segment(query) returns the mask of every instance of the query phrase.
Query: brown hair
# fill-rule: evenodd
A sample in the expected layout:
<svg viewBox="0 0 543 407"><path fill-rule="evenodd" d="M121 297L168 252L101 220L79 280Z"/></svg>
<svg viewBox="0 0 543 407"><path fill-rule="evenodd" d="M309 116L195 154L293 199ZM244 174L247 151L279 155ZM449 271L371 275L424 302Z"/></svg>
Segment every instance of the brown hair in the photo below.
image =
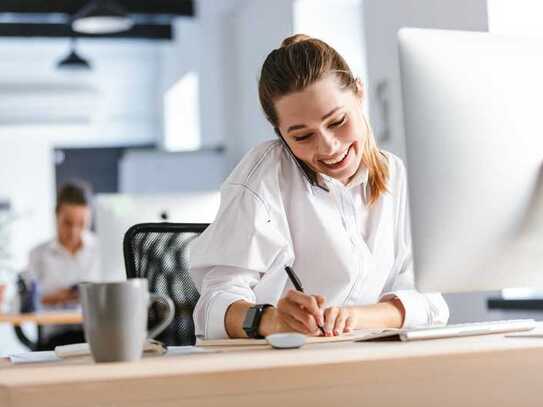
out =
<svg viewBox="0 0 543 407"><path fill-rule="evenodd" d="M294 92L300 91L331 73L335 74L339 86L343 89L351 89L354 93L358 93L358 84L347 63L337 51L323 41L301 34L297 34L287 38L282 42L281 47L270 52L262 66L259 83L259 94L260 102L267 119L273 126L278 136L282 138L278 126L278 119L274 103L279 98ZM367 135L363 149L362 160L369 172L368 181L370 188L370 204L374 203L386 189L389 172L386 157L378 150L370 126L364 118L367 129ZM299 160L297 160L313 185L318 185L316 175L306 164Z"/></svg>
<svg viewBox="0 0 543 407"><path fill-rule="evenodd" d="M56 212L57 214L59 212L61 205L66 204L70 205L74 205L89 206L91 198L91 191L90 187L85 183L81 181L72 181L62 185L57 195Z"/></svg>

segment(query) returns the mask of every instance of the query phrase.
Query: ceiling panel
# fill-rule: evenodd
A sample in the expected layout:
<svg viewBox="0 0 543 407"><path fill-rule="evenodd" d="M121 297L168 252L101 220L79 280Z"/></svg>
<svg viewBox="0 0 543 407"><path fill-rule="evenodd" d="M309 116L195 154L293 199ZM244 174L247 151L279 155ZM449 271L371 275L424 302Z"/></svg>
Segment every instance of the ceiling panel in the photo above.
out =
<svg viewBox="0 0 543 407"><path fill-rule="evenodd" d="M0 0L0 13L59 13L74 14L90 1L88 0ZM129 14L135 14L189 16L194 16L193 0L116 0Z"/></svg>
<svg viewBox="0 0 543 407"><path fill-rule="evenodd" d="M69 25L70 17L87 4L91 0L0 0L0 37L67 37L75 36ZM175 17L193 17L195 13L192 0L116 0L133 19L136 24L128 31L114 34L94 35L77 34L78 37L107 38L160 39L172 39L171 19Z"/></svg>
<svg viewBox="0 0 543 407"><path fill-rule="evenodd" d="M68 24L59 24L17 23L0 23L0 38L5 37L43 37L54 38L75 36L79 38L128 39L172 40L172 28L170 24L137 24L127 31L114 34L99 35L81 34L80 33L74 34L71 28Z"/></svg>

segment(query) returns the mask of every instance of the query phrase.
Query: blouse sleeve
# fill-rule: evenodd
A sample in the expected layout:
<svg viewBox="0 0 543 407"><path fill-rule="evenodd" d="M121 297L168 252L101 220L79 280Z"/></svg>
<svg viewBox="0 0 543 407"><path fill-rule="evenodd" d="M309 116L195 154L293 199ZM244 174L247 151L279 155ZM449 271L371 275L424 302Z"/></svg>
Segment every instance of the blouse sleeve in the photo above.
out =
<svg viewBox="0 0 543 407"><path fill-rule="evenodd" d="M194 318L196 335L211 339L228 337L224 322L226 310L234 302L242 300L255 304L256 298L253 289L263 274L283 265L287 264L292 252L288 230L280 221L281 217L272 217L266 204L257 194L244 185L227 185L221 190L221 204L216 219L194 242L191 247L191 274L196 287L201 295L194 311Z"/></svg>
<svg viewBox="0 0 543 407"><path fill-rule="evenodd" d="M400 160L397 165L399 198L397 210L396 233L396 257L392 274L393 278L389 280L381 296L380 301L385 301L395 297L401 301L405 311L403 327L410 328L421 326L431 326L446 325L449 317L449 309L441 293L420 293L415 289L413 265L409 211L407 195L407 186L406 171Z"/></svg>

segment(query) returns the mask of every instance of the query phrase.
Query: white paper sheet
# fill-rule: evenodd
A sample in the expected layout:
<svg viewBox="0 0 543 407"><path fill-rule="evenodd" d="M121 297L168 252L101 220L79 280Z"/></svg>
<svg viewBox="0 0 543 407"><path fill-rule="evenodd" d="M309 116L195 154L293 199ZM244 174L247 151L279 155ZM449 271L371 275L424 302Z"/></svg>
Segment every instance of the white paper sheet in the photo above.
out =
<svg viewBox="0 0 543 407"><path fill-rule="evenodd" d="M166 356L185 355L189 354L206 353L211 353L216 352L216 350L204 348L193 346L168 346L166 354Z"/></svg>
<svg viewBox="0 0 543 407"><path fill-rule="evenodd" d="M57 357L54 351L38 351L36 352L27 352L11 355L9 357L10 361L15 364L32 363L55 362L62 360Z"/></svg>

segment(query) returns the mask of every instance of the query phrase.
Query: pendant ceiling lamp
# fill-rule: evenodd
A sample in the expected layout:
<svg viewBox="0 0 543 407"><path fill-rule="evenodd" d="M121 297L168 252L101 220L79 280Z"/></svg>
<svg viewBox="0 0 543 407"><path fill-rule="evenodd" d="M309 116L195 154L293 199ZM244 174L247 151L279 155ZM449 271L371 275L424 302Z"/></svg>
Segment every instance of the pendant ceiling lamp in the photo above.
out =
<svg viewBox="0 0 543 407"><path fill-rule="evenodd" d="M92 0L73 16L72 23L72 29L76 32L88 34L107 34L121 32L129 30L134 24L133 20L129 17L120 5L115 0Z"/></svg>
<svg viewBox="0 0 543 407"><path fill-rule="evenodd" d="M77 54L76 47L76 42L75 37L71 39L70 51L67 56L58 61L57 65L57 69L61 70L70 71L87 71L91 69L91 65L88 61Z"/></svg>

